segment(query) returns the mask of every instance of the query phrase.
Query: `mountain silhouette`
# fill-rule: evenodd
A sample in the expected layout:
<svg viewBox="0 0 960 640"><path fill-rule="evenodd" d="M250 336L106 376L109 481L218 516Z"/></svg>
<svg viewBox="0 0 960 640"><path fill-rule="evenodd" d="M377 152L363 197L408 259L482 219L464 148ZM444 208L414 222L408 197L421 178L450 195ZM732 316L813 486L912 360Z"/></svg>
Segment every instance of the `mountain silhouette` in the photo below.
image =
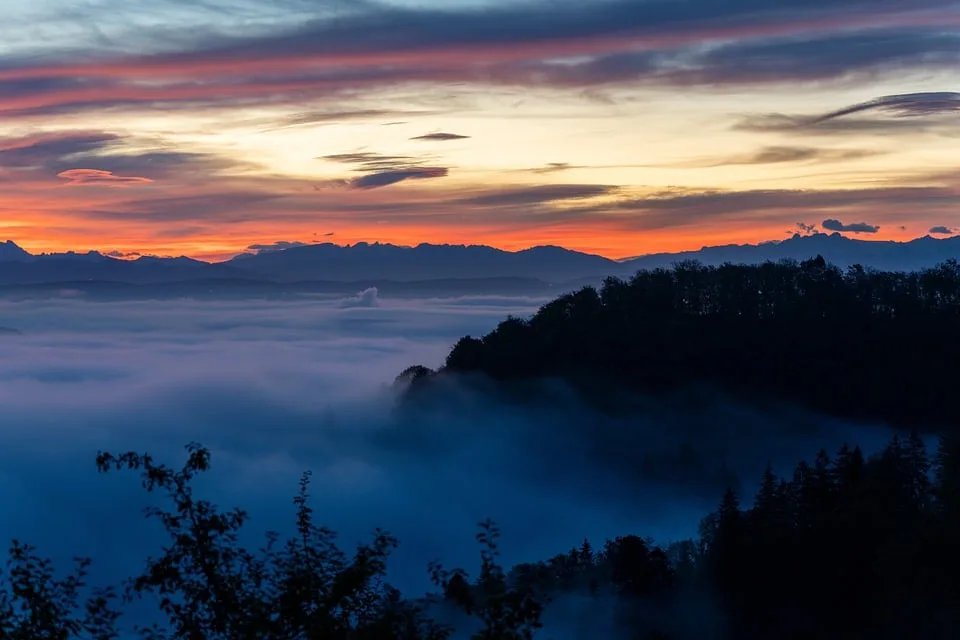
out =
<svg viewBox="0 0 960 640"><path fill-rule="evenodd" d="M33 256L12 241L8 240L5 242L0 242L0 262L26 261L31 259Z"/></svg>
<svg viewBox="0 0 960 640"><path fill-rule="evenodd" d="M363 243L347 246L325 243L262 253L235 258L226 264L240 268L249 274L280 281L289 281L309 279L338 280L387 279L404 281L442 278L495 278L510 277L535 278L550 282L557 282L585 276L605 276L619 265L611 259L553 246L542 246L511 252L480 245L444 245L422 244L412 247L375 243Z"/></svg>
<svg viewBox="0 0 960 640"><path fill-rule="evenodd" d="M697 260L708 266L716 266L725 263L750 264L787 259L801 261L819 255L829 262L843 268L857 264L881 270L900 271L914 271L933 266L948 259L960 257L960 235L939 239L928 235L905 242L893 241L860 240L847 237L835 232L804 235L796 234L786 240L765 242L753 245L728 245L705 247L699 250L677 253L663 253L640 256L620 262L632 271L670 266L679 261L688 260Z"/></svg>
<svg viewBox="0 0 960 640"><path fill-rule="evenodd" d="M151 288L163 285L167 295L177 295L178 286L193 293L227 289L237 295L253 291L337 293L343 288L376 286L381 291L456 293L457 286L480 292L538 293L599 282L606 275L626 277L639 270L666 267L685 260L697 260L706 265L750 264L787 259L801 261L819 255L843 269L855 264L890 271L911 271L931 267L947 259L960 257L960 236L939 239L927 236L905 242L852 239L838 234L818 233L756 244L713 246L687 252L650 254L620 261L554 246L538 246L514 252L481 245L421 244L413 247L363 242L347 246L325 243L257 253L244 253L224 262L212 263L190 258L142 256L134 260L118 259L95 251L31 254L10 240L0 243L0 293L27 293L36 289L52 290L69 283L71 289L110 289L118 295L125 284Z"/></svg>

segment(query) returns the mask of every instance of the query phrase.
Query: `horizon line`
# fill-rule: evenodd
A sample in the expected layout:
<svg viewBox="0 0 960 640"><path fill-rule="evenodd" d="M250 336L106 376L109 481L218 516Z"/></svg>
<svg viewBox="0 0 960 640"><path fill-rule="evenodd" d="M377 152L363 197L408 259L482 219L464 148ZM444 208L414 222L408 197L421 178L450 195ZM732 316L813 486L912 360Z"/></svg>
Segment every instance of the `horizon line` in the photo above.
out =
<svg viewBox="0 0 960 640"><path fill-rule="evenodd" d="M225 263L242 256L254 256L272 253L280 253L293 249L328 245L346 249L361 246L387 246L410 249L426 246L439 247L482 247L513 254L544 248L556 248L573 253L601 258L615 262L624 262L654 255L676 255L696 252L718 247L757 247L767 244L780 244L789 240L819 236L844 238L849 240L868 243L905 244L923 239L946 240L960 237L960 233L938 237L928 233L906 240L884 240L849 236L837 231L827 232L815 231L807 234L795 233L788 237L755 242L703 245L697 249L690 249L678 251L658 251L619 257L611 257L554 244L531 245L521 249L507 249L489 244L473 244L449 242L422 242L415 244L376 241L362 241L340 243L329 241L304 242L276 241L271 244L290 244L284 247L268 248L271 243L260 243L246 247L227 257L217 260L209 260L188 255L164 255L134 251L124 252L114 249L71 249L63 251L47 251L32 252L13 239L2 240L0 244L11 244L34 257L57 255L84 255L95 254L122 261L134 261L141 258L172 259L188 259L211 264ZM263 247L252 251L257 246Z"/></svg>

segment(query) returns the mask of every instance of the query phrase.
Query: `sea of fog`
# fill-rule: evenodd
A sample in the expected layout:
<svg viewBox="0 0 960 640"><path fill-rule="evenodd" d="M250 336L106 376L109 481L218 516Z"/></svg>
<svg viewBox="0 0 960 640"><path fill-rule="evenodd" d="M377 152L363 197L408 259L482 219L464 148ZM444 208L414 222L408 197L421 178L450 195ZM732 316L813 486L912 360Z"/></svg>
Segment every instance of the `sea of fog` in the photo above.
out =
<svg viewBox="0 0 960 640"><path fill-rule="evenodd" d="M390 579L404 590L421 591L428 586L426 564L433 559L476 569L475 523L490 516L500 525L505 563L541 559L589 539L598 545L607 537L632 533L667 542L695 535L700 518L717 503L729 472L742 476L747 500L768 460L787 473L798 458L850 439L871 448L887 437L883 430L825 421L791 409L755 410L721 401L673 402L647 401L634 417L599 416L563 392L557 402L517 410L464 392L412 420L397 413L388 385L408 364L440 365L453 342L463 334L483 335L509 314L531 314L543 299L487 297L391 301L368 291L343 300L87 302L76 298L0 303L0 326L18 329L22 335L0 335L0 540L21 539L62 563L79 554L93 557L100 578L113 581L135 572L163 540L156 523L144 519L140 509L149 502L133 472L98 474L94 462L98 450L149 452L156 460L179 466L185 458L184 445L194 440L212 449L213 469L198 487L221 507L243 506L251 514L249 543L258 547L266 530L290 531L298 478L305 469L313 472L312 495L318 521L338 531L347 547L380 526L399 537Z"/></svg>

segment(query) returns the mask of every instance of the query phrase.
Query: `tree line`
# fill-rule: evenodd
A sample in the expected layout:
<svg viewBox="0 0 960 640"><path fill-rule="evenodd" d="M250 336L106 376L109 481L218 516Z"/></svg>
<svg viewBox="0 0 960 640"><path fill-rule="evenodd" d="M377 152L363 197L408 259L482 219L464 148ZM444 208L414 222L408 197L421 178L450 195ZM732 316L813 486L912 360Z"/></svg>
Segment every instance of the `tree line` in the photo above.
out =
<svg viewBox="0 0 960 640"><path fill-rule="evenodd" d="M613 386L653 392L704 382L731 393L776 397L841 417L885 421L903 426L960 427L952 402L956 363L960 358L960 265L954 260L920 272L883 272L856 266L843 271L818 257L802 262L785 261L755 265L704 266L696 262L681 262L671 269L644 270L627 280L609 277L600 288L584 287L545 304L530 318L509 317L484 337L463 336L451 350L440 373L479 374L500 382L555 377L565 379L591 394ZM423 367L411 367L403 375L422 384L435 372Z"/></svg>
<svg viewBox="0 0 960 640"><path fill-rule="evenodd" d="M141 573L118 587L91 589L84 583L91 559L79 559L73 572L61 573L33 547L14 541L0 579L0 639L108 640L121 637L123 605L149 596L165 622L133 629L139 637L161 640L446 640L458 629L449 620L465 624L474 640L528 640L539 638L545 611L568 596L580 597L594 613L589 621L608 624L626 639L732 638L954 638L960 629L960 448L960 437L942 435L932 456L920 434L895 435L883 450L868 457L857 447L843 446L832 456L822 450L813 461L801 461L787 478L766 469L753 496L741 496L728 488L717 509L703 518L697 538L661 545L635 534L619 536L594 548L588 540L546 560L503 568L498 559L499 530L491 521L479 525L480 566L475 575L433 564L426 568L438 589L431 595L409 599L386 582L386 569L397 540L380 529L350 554L337 546L335 532L317 524L309 502L309 474L305 474L294 500L295 532L281 543L278 533L267 533L266 544L254 552L240 545L237 535L248 519L243 509L225 511L193 494L192 480L210 468L210 453L198 445L189 446L187 463L179 470L155 462L146 454L98 455L99 470L138 469L145 490L163 492L168 506L145 509L170 535L161 555L147 559ZM703 611L681 614L695 603L707 602L714 612L706 628L690 632L688 616L704 616Z"/></svg>

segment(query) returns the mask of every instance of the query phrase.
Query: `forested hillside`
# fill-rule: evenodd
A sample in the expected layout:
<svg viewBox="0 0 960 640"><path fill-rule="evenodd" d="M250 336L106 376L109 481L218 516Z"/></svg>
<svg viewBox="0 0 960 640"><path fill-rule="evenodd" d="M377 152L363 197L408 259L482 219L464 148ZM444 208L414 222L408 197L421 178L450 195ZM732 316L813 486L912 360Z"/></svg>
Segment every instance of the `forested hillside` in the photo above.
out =
<svg viewBox="0 0 960 640"><path fill-rule="evenodd" d="M706 382L731 393L780 398L838 416L885 421L910 426L958 426L960 420L952 402L960 353L960 265L954 260L918 273L883 272L854 267L844 272L818 258L805 261L711 267L687 262L668 270L641 271L628 280L608 278L599 290L586 287L545 304L531 319L509 318L484 337L463 337L448 355L443 373L482 373L498 381L558 376L593 391L604 386L653 391Z"/></svg>
<svg viewBox="0 0 960 640"><path fill-rule="evenodd" d="M43 638L108 640L130 625L121 614L125 598L145 598L157 607L161 624L142 637L193 640L273 639L278 640L438 640L468 636L477 640L515 640L552 637L647 639L861 638L866 639L955 638L960 630L960 545L960 439L941 437L935 456L928 455L920 436L894 437L883 451L867 460L859 448L844 446L831 458L824 450L811 462L799 462L790 478L778 478L770 469L760 478L755 496L739 496L729 489L716 510L703 518L699 538L659 547L637 530L593 547L588 540L545 560L504 569L497 558L498 529L490 522L480 525L480 570L470 573L430 566L438 593L425 597L406 597L385 581L389 557L397 541L381 530L351 554L337 546L334 533L318 524L309 503L307 474L295 499L295 532L281 545L273 534L259 551L243 548L236 536L247 520L243 510L224 511L193 494L193 479L211 466L209 452L193 446L186 466L177 471L135 453L98 456L99 469L139 469L145 489L166 495L169 505L148 510L171 536L167 547L124 587L86 592L82 579L90 560L83 560L73 574L60 573L32 548L14 541L7 566L0 576L0 637L21 640ZM580 613L539 632L543 619L562 617L571 597L585 606Z"/></svg>

